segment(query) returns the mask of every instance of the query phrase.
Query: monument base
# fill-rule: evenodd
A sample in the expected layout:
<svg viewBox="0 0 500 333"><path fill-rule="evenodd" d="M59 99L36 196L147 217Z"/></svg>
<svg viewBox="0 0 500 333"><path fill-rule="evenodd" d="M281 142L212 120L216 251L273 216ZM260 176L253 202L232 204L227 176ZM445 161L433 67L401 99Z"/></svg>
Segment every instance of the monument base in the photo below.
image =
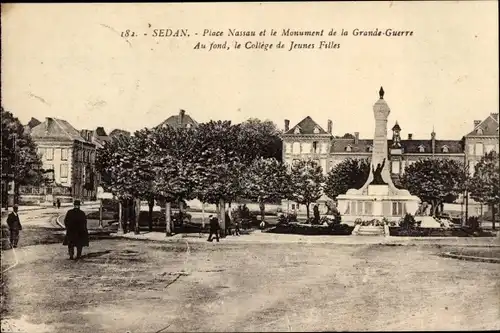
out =
<svg viewBox="0 0 500 333"><path fill-rule="evenodd" d="M358 218L363 221L367 221L375 219L380 220L384 219L397 222L407 213L414 215L417 211L421 200L417 196L412 196L408 191L404 190L391 191L389 185L369 185L367 188L359 190L353 189L349 190L346 194L337 196L337 206L342 217L342 222L353 225Z"/></svg>

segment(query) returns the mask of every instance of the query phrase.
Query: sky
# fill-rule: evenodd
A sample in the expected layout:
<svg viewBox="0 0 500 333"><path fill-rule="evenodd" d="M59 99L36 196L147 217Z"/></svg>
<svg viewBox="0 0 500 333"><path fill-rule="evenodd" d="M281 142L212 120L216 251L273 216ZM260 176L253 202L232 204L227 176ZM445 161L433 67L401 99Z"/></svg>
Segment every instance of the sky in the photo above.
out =
<svg viewBox="0 0 500 333"><path fill-rule="evenodd" d="M147 4L2 4L2 105L26 124L32 116L43 121L46 116L65 119L78 129L94 129L101 125L108 131L117 128L133 131L156 125L182 109L199 122L223 119L240 122L250 118L270 119L283 129L285 119L289 119L292 126L308 115L326 129L328 119L332 119L334 135L359 132L361 138L372 138L374 133L373 104L377 101L380 86L384 87L386 101L391 109L388 121L390 129L397 119L403 134L412 133L414 138L427 139L434 128L438 139L459 139L472 130L474 120L481 120L499 109L498 10L496 1L448 1L444 2L271 3ZM301 43L315 43L323 39L340 45L339 49L263 50L194 50L197 41L206 43L211 40L218 42L249 41L275 43L280 40L288 46L291 40ZM274 29L279 32L277 37L200 37L204 29L221 30L226 34L229 28L258 31ZM348 31L348 36L302 37L279 37L283 28L295 29ZM365 37L352 35L353 29L372 30L376 29L414 31L411 37ZM176 38L152 37L152 29L188 29L190 37ZM126 39L119 34L127 29L150 35Z"/></svg>

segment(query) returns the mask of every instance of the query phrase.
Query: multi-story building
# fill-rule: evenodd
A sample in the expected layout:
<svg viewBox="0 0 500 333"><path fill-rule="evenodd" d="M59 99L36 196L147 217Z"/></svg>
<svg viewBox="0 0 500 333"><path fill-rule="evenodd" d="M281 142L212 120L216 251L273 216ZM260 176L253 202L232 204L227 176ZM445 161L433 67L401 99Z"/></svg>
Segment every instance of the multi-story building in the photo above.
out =
<svg viewBox="0 0 500 333"><path fill-rule="evenodd" d="M465 145L465 150L466 160L469 166L470 175L474 175L475 166L485 154L493 151L500 152L499 145L499 113L492 113L482 121L478 120L474 120L473 126L473 130L464 137Z"/></svg>
<svg viewBox="0 0 500 333"><path fill-rule="evenodd" d="M79 132L65 120L48 117L45 121L31 129L31 135L38 148L39 153L41 157L44 169L48 171L52 170L52 183L37 187L27 187L23 189L22 194L26 196L38 196L40 201L53 201L58 198L64 201L69 201L73 199L90 200L94 198L96 194L95 159L95 145L92 141L92 131L85 131Z"/></svg>

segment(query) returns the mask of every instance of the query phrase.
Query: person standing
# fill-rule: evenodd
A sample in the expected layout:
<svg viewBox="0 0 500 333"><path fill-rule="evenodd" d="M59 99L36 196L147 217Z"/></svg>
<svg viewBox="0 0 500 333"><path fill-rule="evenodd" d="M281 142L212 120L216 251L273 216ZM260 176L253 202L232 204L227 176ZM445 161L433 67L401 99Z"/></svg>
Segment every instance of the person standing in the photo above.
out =
<svg viewBox="0 0 500 333"><path fill-rule="evenodd" d="M208 241L212 242L213 240L212 238L214 234L218 243L219 241L219 231L220 225L219 227L219 222L216 216L210 215L209 218L210 227L210 231L209 236L207 240Z"/></svg>
<svg viewBox="0 0 500 333"><path fill-rule="evenodd" d="M60 199L57 199L56 203L57 209L60 209L61 205L61 203Z"/></svg>
<svg viewBox="0 0 500 333"><path fill-rule="evenodd" d="M17 248L17 243L18 245L20 231L22 230L22 226L20 222L20 219L18 215L18 207L16 204L13 208L13 212L12 212L8 215L7 222L9 228L9 232L11 248Z"/></svg>
<svg viewBox="0 0 500 333"><path fill-rule="evenodd" d="M74 248L76 247L77 252L76 259L80 259L82 254L82 250L84 246L89 246L89 241L86 216L84 212L80 210L80 201L75 199L74 204L74 208L68 211L65 217L64 223L66 228L66 233L65 238L62 244L68 246L69 259L73 261L74 255Z"/></svg>
<svg viewBox="0 0 500 333"><path fill-rule="evenodd" d="M314 219L313 217L314 224L319 224L320 222L320 214L318 205L315 205L313 209L313 213Z"/></svg>

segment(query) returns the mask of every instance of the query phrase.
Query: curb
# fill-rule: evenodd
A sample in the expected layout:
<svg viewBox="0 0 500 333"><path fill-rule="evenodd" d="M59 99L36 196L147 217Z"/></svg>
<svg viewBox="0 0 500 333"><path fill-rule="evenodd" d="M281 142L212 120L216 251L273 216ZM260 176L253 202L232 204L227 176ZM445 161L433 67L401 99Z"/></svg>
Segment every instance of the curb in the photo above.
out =
<svg viewBox="0 0 500 333"><path fill-rule="evenodd" d="M499 263L500 265L500 258L489 258L470 256L454 254L450 252L447 252L440 255L444 257L450 258L468 261L482 262L491 263Z"/></svg>
<svg viewBox="0 0 500 333"><path fill-rule="evenodd" d="M56 221L57 225L63 229L66 229L64 225L60 223L60 218L64 215L59 215L56 217Z"/></svg>

